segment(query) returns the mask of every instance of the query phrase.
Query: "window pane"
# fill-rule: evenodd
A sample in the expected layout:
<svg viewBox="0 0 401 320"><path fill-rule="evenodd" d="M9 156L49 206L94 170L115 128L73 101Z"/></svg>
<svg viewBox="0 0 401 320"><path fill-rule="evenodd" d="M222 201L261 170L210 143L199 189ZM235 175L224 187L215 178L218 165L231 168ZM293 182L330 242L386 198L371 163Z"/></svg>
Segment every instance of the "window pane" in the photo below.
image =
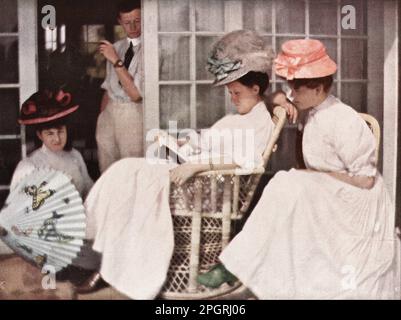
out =
<svg viewBox="0 0 401 320"><path fill-rule="evenodd" d="M336 1L328 0L311 0L309 8L310 8L310 34L325 34L330 35L337 34L337 6ZM320 17L317 19L313 18L315 17Z"/></svg>
<svg viewBox="0 0 401 320"><path fill-rule="evenodd" d="M281 47L283 43L289 40L299 39L299 37L277 37L276 40L276 51L275 51L277 55L281 50Z"/></svg>
<svg viewBox="0 0 401 320"><path fill-rule="evenodd" d="M351 5L354 9L355 15L355 29L344 29L344 26L341 31L343 35L363 35L367 34L367 25L366 27L367 21L366 17L367 15L367 11L366 0L341 0L341 6L342 8L347 5ZM345 13L341 13L342 20L348 25L350 21L349 18L354 18L349 14L353 11L346 10Z"/></svg>
<svg viewBox="0 0 401 320"><path fill-rule="evenodd" d="M294 0L281 0L276 2L276 17L277 33L305 33L305 5L304 1Z"/></svg>
<svg viewBox="0 0 401 320"><path fill-rule="evenodd" d="M218 0L197 0L195 5L196 15L196 31L224 31L224 1Z"/></svg>
<svg viewBox="0 0 401 320"><path fill-rule="evenodd" d="M342 78L347 79L364 79L367 77L366 70L367 53L366 44L366 40L350 39L342 39Z"/></svg>
<svg viewBox="0 0 401 320"><path fill-rule="evenodd" d="M82 38L84 42L98 42L105 39L105 29L103 25L88 25L82 27Z"/></svg>
<svg viewBox="0 0 401 320"><path fill-rule="evenodd" d="M160 75L160 80L189 80L190 76L189 49L189 37L185 36L160 36L159 51Z"/></svg>
<svg viewBox="0 0 401 320"><path fill-rule="evenodd" d="M87 75L92 79L104 79L106 75L106 60L103 55L99 53L98 48L98 44L95 44L91 43L86 46L87 51L85 53L85 57L86 55L88 66L87 64L86 71Z"/></svg>
<svg viewBox="0 0 401 320"><path fill-rule="evenodd" d="M1 89L0 92L0 134L6 135L15 134L19 134L20 128L17 122L19 111L19 94L18 89Z"/></svg>
<svg viewBox="0 0 401 320"><path fill-rule="evenodd" d="M163 129L168 129L169 121L177 121L177 127L182 129L185 128L190 128L190 85L169 85L167 86L160 86L160 127Z"/></svg>
<svg viewBox="0 0 401 320"><path fill-rule="evenodd" d="M262 36L262 37L266 43L267 45L272 46L272 37L270 36Z"/></svg>
<svg viewBox="0 0 401 320"><path fill-rule="evenodd" d="M16 166L21 158L21 147L20 140L0 140L0 151L1 149L0 158L0 185L8 185L11 181L12 175Z"/></svg>
<svg viewBox="0 0 401 320"><path fill-rule="evenodd" d="M17 8L17 4L18 2L14 0L0 0L0 10L1 14L0 25L0 32L18 32L18 23Z"/></svg>
<svg viewBox="0 0 401 320"><path fill-rule="evenodd" d="M244 29L254 30L258 31L262 33L272 33L272 0L247 0L243 2L243 23Z"/></svg>
<svg viewBox="0 0 401 320"><path fill-rule="evenodd" d="M272 37L270 36L265 36L261 37L263 38L266 44L266 45L270 46L273 50L275 49L272 47ZM274 60L274 58L271 63L272 63L271 69L270 69L268 73L269 75L270 81L272 78L273 70ZM275 53L276 54L279 52L275 51L274 51Z"/></svg>
<svg viewBox="0 0 401 320"><path fill-rule="evenodd" d="M19 69L18 64L18 37L0 37L0 83L19 83L19 77L18 73Z"/></svg>
<svg viewBox="0 0 401 320"><path fill-rule="evenodd" d="M341 91L342 98L341 100L345 103L349 105L359 112L366 112L366 84L362 83L342 83L342 93Z"/></svg>
<svg viewBox="0 0 401 320"><path fill-rule="evenodd" d="M210 85L197 85L197 129L208 128L213 125L216 121L225 116L225 91L224 87L213 87Z"/></svg>
<svg viewBox="0 0 401 320"><path fill-rule="evenodd" d="M188 0L159 0L159 31L189 31L189 4Z"/></svg>
<svg viewBox="0 0 401 320"><path fill-rule="evenodd" d="M218 37L209 37L199 36L196 40L196 76L197 80L213 80L214 78L212 74L206 69L208 55L214 42L217 41Z"/></svg>

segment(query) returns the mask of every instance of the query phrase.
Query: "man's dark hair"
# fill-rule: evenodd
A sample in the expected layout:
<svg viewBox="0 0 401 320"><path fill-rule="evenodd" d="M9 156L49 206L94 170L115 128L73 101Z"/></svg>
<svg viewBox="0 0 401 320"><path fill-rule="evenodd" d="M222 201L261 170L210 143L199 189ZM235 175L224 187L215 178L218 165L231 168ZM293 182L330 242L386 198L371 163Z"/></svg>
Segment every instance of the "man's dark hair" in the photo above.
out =
<svg viewBox="0 0 401 320"><path fill-rule="evenodd" d="M121 13L127 13L132 11L136 9L141 9L141 0L123 0L119 2L117 6L117 17L119 18Z"/></svg>
<svg viewBox="0 0 401 320"><path fill-rule="evenodd" d="M44 123L35 125L32 129L35 131L33 135L34 137L34 142L35 148L37 148L41 147L42 143L42 141L37 137L36 132L40 132L40 133L44 130L54 129L52 128L58 129L65 125L66 126L67 134L67 139L66 144L63 150L68 151L72 150L72 141L73 139L71 130L69 128L69 118L67 117L63 117L63 118Z"/></svg>
<svg viewBox="0 0 401 320"><path fill-rule="evenodd" d="M301 86L305 86L310 89L314 89L318 87L319 85L323 85L324 90L326 93L329 92L333 83L333 77L334 76L330 75L329 76L317 78L306 79L306 78L302 79L298 79L290 80L287 82L296 89L300 88Z"/></svg>
<svg viewBox="0 0 401 320"><path fill-rule="evenodd" d="M245 86L249 87L250 89L253 85L257 85L259 88L259 96L263 96L264 92L268 89L269 85L269 75L266 73L251 71L246 74L237 80L239 82Z"/></svg>

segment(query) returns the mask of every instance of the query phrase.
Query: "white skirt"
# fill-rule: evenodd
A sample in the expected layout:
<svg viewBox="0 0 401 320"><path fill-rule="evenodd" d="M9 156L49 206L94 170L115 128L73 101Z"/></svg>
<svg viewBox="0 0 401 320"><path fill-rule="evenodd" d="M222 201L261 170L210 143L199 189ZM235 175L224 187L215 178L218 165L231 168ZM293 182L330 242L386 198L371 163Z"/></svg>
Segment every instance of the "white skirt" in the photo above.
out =
<svg viewBox="0 0 401 320"><path fill-rule="evenodd" d="M260 299L392 299L399 298L400 282L399 239L395 236L394 225L394 210L381 176L377 176L375 186L370 190L360 189L339 181L324 173L303 171L293 169L288 172L282 171L276 174L266 187L260 200L242 230L221 254L220 258L226 268L234 274Z"/></svg>
<svg viewBox="0 0 401 320"><path fill-rule="evenodd" d="M174 248L174 238L172 220L169 205L169 170L177 164L163 164L151 165L143 158L126 158L115 163L102 175L91 190L85 202L87 213L87 239L94 239L93 249L103 254L100 272L105 281L121 292L133 299L151 299L157 296L165 280Z"/></svg>

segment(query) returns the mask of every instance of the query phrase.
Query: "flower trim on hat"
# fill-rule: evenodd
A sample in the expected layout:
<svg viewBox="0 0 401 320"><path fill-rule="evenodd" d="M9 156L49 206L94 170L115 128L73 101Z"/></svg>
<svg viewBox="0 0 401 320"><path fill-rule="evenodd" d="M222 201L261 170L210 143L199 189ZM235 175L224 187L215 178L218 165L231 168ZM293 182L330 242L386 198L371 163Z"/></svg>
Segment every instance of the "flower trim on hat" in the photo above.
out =
<svg viewBox="0 0 401 320"><path fill-rule="evenodd" d="M210 57L209 57L207 61L208 65L207 66L207 70L211 72L216 78L216 81L220 81L228 77L229 73L230 73L237 70L241 68L242 64L240 61L232 61L226 57L222 59L217 59Z"/></svg>

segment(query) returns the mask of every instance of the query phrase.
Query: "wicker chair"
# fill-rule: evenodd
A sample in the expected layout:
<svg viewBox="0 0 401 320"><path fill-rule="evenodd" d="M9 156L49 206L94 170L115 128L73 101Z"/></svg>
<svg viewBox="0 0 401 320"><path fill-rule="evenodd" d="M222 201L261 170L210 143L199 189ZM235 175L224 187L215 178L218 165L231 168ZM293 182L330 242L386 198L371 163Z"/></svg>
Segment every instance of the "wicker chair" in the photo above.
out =
<svg viewBox="0 0 401 320"><path fill-rule="evenodd" d="M197 275L206 271L218 262L218 257L224 247L228 244L234 233L235 225L246 213L255 192L257 186L271 155L277 148L277 141L286 120L286 111L281 107L276 107L273 112L273 121L276 127L263 155L264 167L248 172L239 169L233 170L224 170L203 172L190 179L182 188L171 184L170 201L170 206L173 219L175 239L175 246L166 281L160 296L167 299L205 299L225 294L237 288L240 284L230 287L224 285L217 289L211 289L198 285L196 279Z"/></svg>

